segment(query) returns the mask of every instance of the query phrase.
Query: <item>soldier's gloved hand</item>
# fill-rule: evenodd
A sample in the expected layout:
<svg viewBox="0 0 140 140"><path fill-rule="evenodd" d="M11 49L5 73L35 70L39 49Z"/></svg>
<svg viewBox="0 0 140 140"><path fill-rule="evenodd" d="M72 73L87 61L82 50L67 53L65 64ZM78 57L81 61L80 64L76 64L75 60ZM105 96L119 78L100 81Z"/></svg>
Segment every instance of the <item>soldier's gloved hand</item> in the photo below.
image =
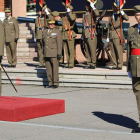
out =
<svg viewBox="0 0 140 140"><path fill-rule="evenodd" d="M132 79L132 77L130 71L128 71L128 77Z"/></svg>
<svg viewBox="0 0 140 140"><path fill-rule="evenodd" d="M108 37L106 41L109 43L109 39Z"/></svg>
<svg viewBox="0 0 140 140"><path fill-rule="evenodd" d="M2 56L0 56L0 64L2 61Z"/></svg>
<svg viewBox="0 0 140 140"><path fill-rule="evenodd" d="M123 16L125 14L122 8L121 10L121 15Z"/></svg>
<svg viewBox="0 0 140 140"><path fill-rule="evenodd" d="M67 8L67 13L70 13L71 12L70 8Z"/></svg>
<svg viewBox="0 0 140 140"><path fill-rule="evenodd" d="M59 60L61 59L61 55L59 53L57 56L58 61Z"/></svg>
<svg viewBox="0 0 140 140"><path fill-rule="evenodd" d="M14 42L15 41L17 44L18 38L15 38Z"/></svg>
<svg viewBox="0 0 140 140"><path fill-rule="evenodd" d="M44 11L47 7L46 3L45 5L44 3L43 6L42 11Z"/></svg>
<svg viewBox="0 0 140 140"><path fill-rule="evenodd" d="M44 8L46 9L44 10L48 16L50 14L48 10L48 8Z"/></svg>
<svg viewBox="0 0 140 140"><path fill-rule="evenodd" d="M36 42L36 38L34 38L34 42Z"/></svg>
<svg viewBox="0 0 140 140"><path fill-rule="evenodd" d="M95 10L96 9L94 3L92 2L90 2L90 5L93 10Z"/></svg>

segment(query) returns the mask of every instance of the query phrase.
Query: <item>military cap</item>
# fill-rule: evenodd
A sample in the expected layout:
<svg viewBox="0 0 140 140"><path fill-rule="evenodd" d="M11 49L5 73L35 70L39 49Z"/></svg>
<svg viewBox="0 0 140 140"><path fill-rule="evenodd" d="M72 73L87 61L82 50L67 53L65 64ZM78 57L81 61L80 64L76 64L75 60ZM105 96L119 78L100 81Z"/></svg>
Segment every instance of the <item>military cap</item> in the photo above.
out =
<svg viewBox="0 0 140 140"><path fill-rule="evenodd" d="M117 4L115 2L111 5L117 7Z"/></svg>
<svg viewBox="0 0 140 140"><path fill-rule="evenodd" d="M5 13L10 13L11 12L11 8L5 8Z"/></svg>
<svg viewBox="0 0 140 140"><path fill-rule="evenodd" d="M53 13L52 11L52 15L55 17L59 16L59 12L58 11L54 11Z"/></svg>
<svg viewBox="0 0 140 140"><path fill-rule="evenodd" d="M73 6L69 5L71 6L69 6L70 10L73 10Z"/></svg>
<svg viewBox="0 0 140 140"><path fill-rule="evenodd" d="M52 19L48 21L48 24L55 24L55 20L53 19Z"/></svg>
<svg viewBox="0 0 140 140"><path fill-rule="evenodd" d="M140 13L140 5L135 5L137 6L133 6L135 7L133 8L135 13Z"/></svg>

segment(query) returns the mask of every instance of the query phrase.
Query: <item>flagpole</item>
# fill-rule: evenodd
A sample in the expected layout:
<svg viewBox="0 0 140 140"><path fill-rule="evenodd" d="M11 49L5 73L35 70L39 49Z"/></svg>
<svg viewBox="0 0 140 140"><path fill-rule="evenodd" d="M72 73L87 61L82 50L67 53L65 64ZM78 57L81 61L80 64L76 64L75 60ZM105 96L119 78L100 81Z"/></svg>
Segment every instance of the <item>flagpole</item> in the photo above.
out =
<svg viewBox="0 0 140 140"><path fill-rule="evenodd" d="M91 39L93 39L93 9L91 7ZM94 0L91 0L91 2L94 2Z"/></svg>
<svg viewBox="0 0 140 140"><path fill-rule="evenodd" d="M119 0L119 4L120 12L120 25L121 37L121 44L125 43L123 42L123 38L122 25L122 20L121 9L121 5L120 0Z"/></svg>

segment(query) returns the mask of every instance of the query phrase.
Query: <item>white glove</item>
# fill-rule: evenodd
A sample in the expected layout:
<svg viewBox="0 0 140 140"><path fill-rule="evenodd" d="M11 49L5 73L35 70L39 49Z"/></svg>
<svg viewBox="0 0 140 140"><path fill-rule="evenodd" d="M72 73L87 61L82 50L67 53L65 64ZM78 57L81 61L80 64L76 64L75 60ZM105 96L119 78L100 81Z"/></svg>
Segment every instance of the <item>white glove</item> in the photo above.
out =
<svg viewBox="0 0 140 140"><path fill-rule="evenodd" d="M121 15L123 16L125 14L123 10L121 8Z"/></svg>
<svg viewBox="0 0 140 140"><path fill-rule="evenodd" d="M109 42L109 38L107 38L106 41Z"/></svg>
<svg viewBox="0 0 140 140"><path fill-rule="evenodd" d="M70 13L71 11L68 7L67 9L67 13Z"/></svg>
<svg viewBox="0 0 140 140"><path fill-rule="evenodd" d="M128 73L128 77L132 79L132 77L130 71Z"/></svg>
<svg viewBox="0 0 140 140"><path fill-rule="evenodd" d="M47 8L43 11L45 11L48 16L50 14Z"/></svg>
<svg viewBox="0 0 140 140"><path fill-rule="evenodd" d="M92 2L90 2L90 5L93 10L95 10L96 9L94 3Z"/></svg>
<svg viewBox="0 0 140 140"><path fill-rule="evenodd" d="M34 42L36 42L36 38L34 38Z"/></svg>

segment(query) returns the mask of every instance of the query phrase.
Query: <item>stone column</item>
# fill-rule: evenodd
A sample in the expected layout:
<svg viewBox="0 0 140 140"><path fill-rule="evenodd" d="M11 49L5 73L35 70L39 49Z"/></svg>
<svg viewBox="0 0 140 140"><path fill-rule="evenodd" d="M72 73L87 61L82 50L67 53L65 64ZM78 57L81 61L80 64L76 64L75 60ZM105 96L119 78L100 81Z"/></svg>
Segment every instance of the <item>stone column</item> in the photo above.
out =
<svg viewBox="0 0 140 140"><path fill-rule="evenodd" d="M18 17L26 17L26 0L12 0L12 16L17 18Z"/></svg>

